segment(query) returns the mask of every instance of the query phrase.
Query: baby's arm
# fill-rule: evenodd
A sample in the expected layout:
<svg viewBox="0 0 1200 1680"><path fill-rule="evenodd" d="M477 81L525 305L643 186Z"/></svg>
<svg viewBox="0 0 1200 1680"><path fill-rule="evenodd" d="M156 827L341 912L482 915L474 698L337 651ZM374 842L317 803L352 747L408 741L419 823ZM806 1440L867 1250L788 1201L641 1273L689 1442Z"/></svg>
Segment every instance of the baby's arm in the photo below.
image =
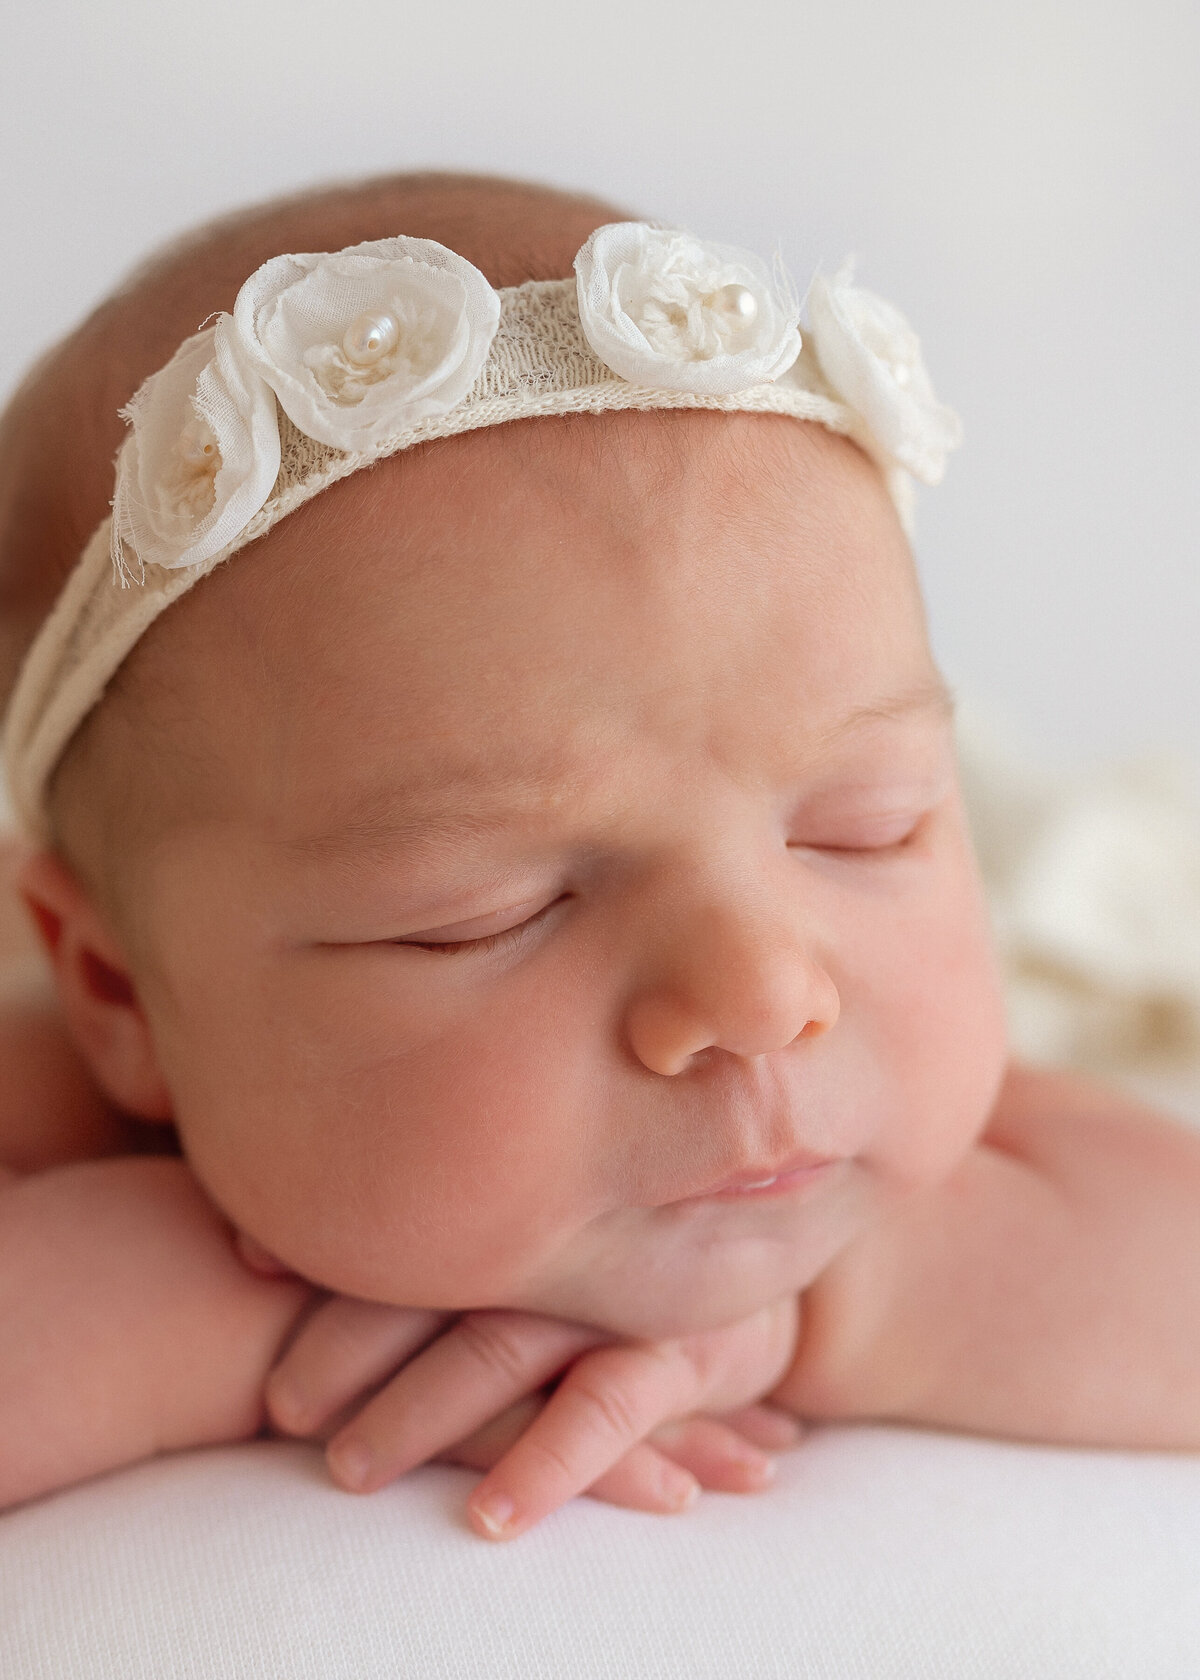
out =
<svg viewBox="0 0 1200 1680"><path fill-rule="evenodd" d="M265 1374L311 1291L296 1280L266 1279L249 1272L235 1252L232 1234L179 1159L127 1158L83 1161L35 1175L0 1174L0 1508L169 1449L238 1440L254 1435L264 1420L262 1393Z"/></svg>
<svg viewBox="0 0 1200 1680"><path fill-rule="evenodd" d="M893 1418L1024 1439L1127 1447L1194 1448L1200 1445L1200 1134L1161 1118L1138 1103L1073 1076L1013 1070L984 1138L945 1185L913 1197L841 1256L806 1294L799 1354L773 1398L804 1416Z"/></svg>

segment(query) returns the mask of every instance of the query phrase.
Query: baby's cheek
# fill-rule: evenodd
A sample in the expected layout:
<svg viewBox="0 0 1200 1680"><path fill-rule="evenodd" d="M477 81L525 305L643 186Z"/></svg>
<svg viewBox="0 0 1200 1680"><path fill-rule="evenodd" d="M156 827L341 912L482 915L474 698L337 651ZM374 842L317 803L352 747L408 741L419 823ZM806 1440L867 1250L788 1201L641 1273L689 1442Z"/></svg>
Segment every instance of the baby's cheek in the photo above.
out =
<svg viewBox="0 0 1200 1680"><path fill-rule="evenodd" d="M961 922L950 921L939 939L926 941L920 962L909 968L907 985L896 994L902 1005L893 1015L890 1030L902 1096L893 1131L879 1140L878 1163L898 1187L908 1190L940 1183L953 1171L983 1130L994 1103L1007 1059L1007 1037L1003 998L986 925L967 902Z"/></svg>
<svg viewBox="0 0 1200 1680"><path fill-rule="evenodd" d="M553 1080L553 1060L545 1046L535 1057L528 1034L503 1031L493 1014L477 1030L395 1052L383 1041L369 1054L335 1067L333 1045L300 1080L286 1057L275 1064L276 1090L261 1087L258 1137L215 1139L203 1125L196 1138L197 1152L218 1200L262 1242L306 1276L330 1288L382 1300L449 1308L502 1304L526 1292L579 1215L581 1135L570 1092Z"/></svg>

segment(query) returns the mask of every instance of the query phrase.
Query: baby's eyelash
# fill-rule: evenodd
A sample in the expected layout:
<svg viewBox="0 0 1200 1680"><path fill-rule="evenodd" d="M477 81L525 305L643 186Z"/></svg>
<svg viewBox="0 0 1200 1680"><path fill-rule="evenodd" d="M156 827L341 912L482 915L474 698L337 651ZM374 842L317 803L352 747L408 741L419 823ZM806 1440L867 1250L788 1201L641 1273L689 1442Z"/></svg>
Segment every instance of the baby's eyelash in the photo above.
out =
<svg viewBox="0 0 1200 1680"><path fill-rule="evenodd" d="M913 848L923 836L931 813L923 812L906 826L902 832L884 839L855 844L842 844L793 841L788 844L793 847L804 847L808 844L814 850L833 855L858 856L885 856Z"/></svg>
<svg viewBox="0 0 1200 1680"><path fill-rule="evenodd" d="M405 939L392 942L403 946L445 956L454 955L467 951L483 954L500 948L506 944L516 943L552 909L563 900L559 897L525 920L505 930L473 939L439 942Z"/></svg>
<svg viewBox="0 0 1200 1680"><path fill-rule="evenodd" d="M440 942L424 942L412 940L403 940L394 942L408 948L416 949L445 956L458 954L466 950L473 950L481 953L495 949L503 943L512 940L514 935L520 936L529 924L521 923L512 928L476 939Z"/></svg>

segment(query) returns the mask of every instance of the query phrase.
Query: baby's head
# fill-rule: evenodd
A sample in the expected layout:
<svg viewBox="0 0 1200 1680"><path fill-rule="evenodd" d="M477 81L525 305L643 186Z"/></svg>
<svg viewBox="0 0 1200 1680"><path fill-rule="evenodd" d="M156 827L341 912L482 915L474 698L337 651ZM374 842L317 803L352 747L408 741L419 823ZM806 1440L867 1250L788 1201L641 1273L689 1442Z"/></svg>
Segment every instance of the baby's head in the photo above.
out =
<svg viewBox="0 0 1200 1680"><path fill-rule="evenodd" d="M524 417L405 449L320 491L156 617L70 744L50 788L54 842L26 872L75 1034L103 1086L131 1111L175 1121L193 1169L231 1219L307 1277L354 1295L443 1308L510 1304L646 1335L717 1324L803 1286L895 1195L946 1176L980 1130L998 1082L1004 1042L983 909L957 795L948 701L931 656L911 556L883 471L856 442L791 414L671 409ZM402 233L439 240L504 286L560 277L610 208L537 190L425 178L330 193L228 224L145 275L85 328L22 396L25 439L42 437L43 467L68 482L64 428L85 437L70 516L50 518L26 446L25 494L8 498L8 594L33 622L110 494L106 466L120 432L70 419L101 391L114 410L266 257Z"/></svg>

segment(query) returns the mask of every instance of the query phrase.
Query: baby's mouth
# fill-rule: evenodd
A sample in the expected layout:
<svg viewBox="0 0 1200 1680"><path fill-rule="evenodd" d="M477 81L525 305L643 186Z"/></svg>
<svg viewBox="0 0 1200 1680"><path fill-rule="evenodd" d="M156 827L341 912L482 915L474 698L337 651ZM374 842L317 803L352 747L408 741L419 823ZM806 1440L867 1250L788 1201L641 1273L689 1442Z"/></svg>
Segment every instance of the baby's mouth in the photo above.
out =
<svg viewBox="0 0 1200 1680"><path fill-rule="evenodd" d="M826 1175L830 1169L837 1165L840 1158L819 1156L810 1151L803 1151L770 1168L747 1171L716 1182L662 1205L677 1206L713 1199L730 1199L765 1198L785 1195L799 1190Z"/></svg>

